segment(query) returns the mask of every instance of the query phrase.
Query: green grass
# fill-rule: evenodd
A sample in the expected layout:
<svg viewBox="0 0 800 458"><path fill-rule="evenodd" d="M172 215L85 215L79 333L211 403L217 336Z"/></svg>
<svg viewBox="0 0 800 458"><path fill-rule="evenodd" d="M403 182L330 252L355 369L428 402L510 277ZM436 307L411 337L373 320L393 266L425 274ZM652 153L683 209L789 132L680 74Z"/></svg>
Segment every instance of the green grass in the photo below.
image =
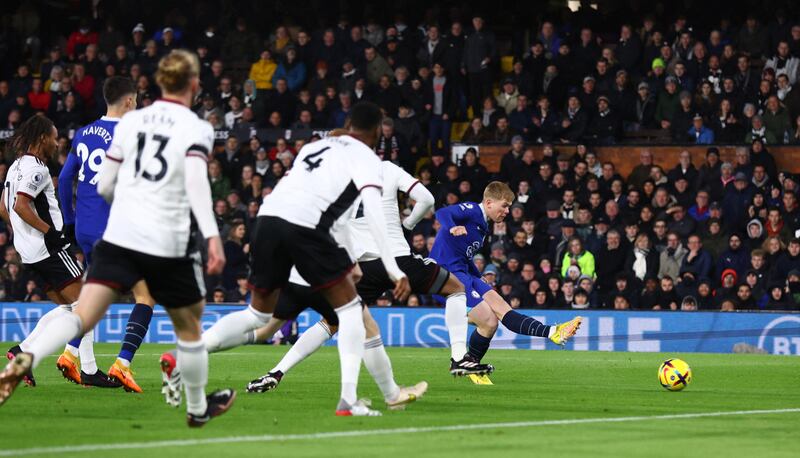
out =
<svg viewBox="0 0 800 458"><path fill-rule="evenodd" d="M89 389L65 383L49 358L36 370L38 388L20 387L14 397L0 409L0 451L38 447L212 438L251 435L272 435L545 420L624 417L800 407L800 359L760 355L664 354L551 351L490 351L486 359L498 368L492 377L495 386L478 386L446 374L449 350L388 348L398 382L409 383L424 379L431 383L428 395L402 412L385 412L381 418L340 418L333 415L340 387L337 349L325 348L296 368L275 392L251 395L243 391L246 382L270 369L287 347L245 347L210 357L210 388L233 387L240 391L233 410L199 430L189 430L185 425L183 409L171 409L162 402L157 358L167 346L145 344L133 364L145 393L138 395L116 390ZM554 425L289 440L193 445L167 448L80 452L116 457L137 456L274 456L474 456L491 453L500 456L704 456L796 456L800 445L800 412L789 413ZM657 365L668 357L682 357L693 367L694 381L685 391L674 393L663 390L656 380ZM378 390L363 368L359 395L372 398L383 409ZM111 364L117 344L96 344L100 367Z"/></svg>

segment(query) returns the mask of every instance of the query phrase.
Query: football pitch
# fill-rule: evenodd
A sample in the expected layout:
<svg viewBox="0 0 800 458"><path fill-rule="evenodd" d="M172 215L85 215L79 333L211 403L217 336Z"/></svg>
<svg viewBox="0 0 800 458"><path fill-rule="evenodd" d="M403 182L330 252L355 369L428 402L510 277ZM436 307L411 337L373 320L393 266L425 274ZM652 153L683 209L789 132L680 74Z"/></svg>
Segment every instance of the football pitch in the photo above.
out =
<svg viewBox="0 0 800 458"><path fill-rule="evenodd" d="M55 357L50 357L36 369L37 388L21 387L0 411L0 456L208 456L381 456L473 456L495 454L502 456L665 456L721 456L796 457L800 446L800 359L788 356L491 350L485 360L497 366L492 386L475 386L465 378L455 379L447 374L449 351L444 349L388 348L398 382L408 384L427 379L431 387L425 397L403 411L386 411L377 387L362 366L359 396L371 398L384 415L378 418L334 417L339 390L339 368L336 347L326 347L295 368L272 393L246 394L244 384L274 366L287 347L249 346L210 356L209 389L233 387L239 392L233 410L198 430L187 429L184 410L167 407L160 393L159 354L169 346L145 344L136 357L133 368L145 394L81 387L65 382L55 367ZM685 359L693 368L693 381L683 392L667 392L656 382L659 363L670 356ZM112 362L119 344L96 344L97 364L105 370Z"/></svg>

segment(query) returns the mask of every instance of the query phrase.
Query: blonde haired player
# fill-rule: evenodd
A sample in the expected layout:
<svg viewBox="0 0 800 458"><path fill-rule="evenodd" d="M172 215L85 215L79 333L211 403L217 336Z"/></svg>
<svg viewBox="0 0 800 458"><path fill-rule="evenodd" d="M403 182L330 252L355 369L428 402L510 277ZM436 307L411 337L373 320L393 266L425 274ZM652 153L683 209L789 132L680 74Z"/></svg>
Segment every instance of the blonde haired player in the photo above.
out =
<svg viewBox="0 0 800 458"><path fill-rule="evenodd" d="M513 333L548 338L557 344L562 345L577 332L583 318L577 317L565 323L552 326L546 325L533 318L516 312L490 285L483 281L482 276L473 262L473 257L482 248L484 239L490 233L489 222L502 222L508 214L516 194L506 184L495 180L487 185L481 203L466 202L442 208L435 213L441 225L431 252L431 257L458 278L465 287L466 294L449 296L446 300L446 322L450 335L452 348L454 339L465 339L469 320L476 326L462 355L452 354L450 373L454 375L490 374L494 366L481 363L500 322ZM467 307L472 308L467 315Z"/></svg>
<svg viewBox="0 0 800 458"><path fill-rule="evenodd" d="M195 219L208 245L208 274L219 274L224 267L225 257L212 210L211 193L206 173L208 156L213 146L213 129L209 123L199 119L189 108L200 87L198 58L187 51L172 51L159 62L156 78L164 97L147 108L126 114L116 127L113 141L100 172L98 191L106 200L113 200L106 231L94 250L94 257L75 313L63 313L50 321L26 352L18 354L0 375L0 403L7 399L27 371L70 339L94 327L121 291L129 290L140 280L145 280L153 297L166 308L174 326L187 403L187 422L190 427L199 427L230 409L236 394L230 388L205 395L208 372L208 354L201 338L200 322L205 302L200 254L193 245L191 215Z"/></svg>

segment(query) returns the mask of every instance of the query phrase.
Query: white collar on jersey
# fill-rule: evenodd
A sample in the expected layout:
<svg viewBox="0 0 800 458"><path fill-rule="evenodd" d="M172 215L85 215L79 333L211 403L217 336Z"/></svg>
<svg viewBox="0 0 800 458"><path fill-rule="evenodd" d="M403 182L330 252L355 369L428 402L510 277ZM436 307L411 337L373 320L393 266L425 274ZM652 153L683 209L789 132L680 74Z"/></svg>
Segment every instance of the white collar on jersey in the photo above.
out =
<svg viewBox="0 0 800 458"><path fill-rule="evenodd" d="M119 121L121 118L104 115L99 119L106 121Z"/></svg>
<svg viewBox="0 0 800 458"><path fill-rule="evenodd" d="M489 218L483 205L483 203L480 203L479 206L482 212L484 220L488 222L489 220Z"/></svg>

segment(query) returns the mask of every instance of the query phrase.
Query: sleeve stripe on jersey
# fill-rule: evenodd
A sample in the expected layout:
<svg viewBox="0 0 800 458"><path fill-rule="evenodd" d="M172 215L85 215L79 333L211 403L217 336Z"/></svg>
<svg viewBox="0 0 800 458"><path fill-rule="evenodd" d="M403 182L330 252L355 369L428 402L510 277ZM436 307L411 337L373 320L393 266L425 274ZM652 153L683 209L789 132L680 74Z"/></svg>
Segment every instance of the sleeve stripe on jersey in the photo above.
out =
<svg viewBox="0 0 800 458"><path fill-rule="evenodd" d="M359 188L359 192L366 188L371 187L377 188L380 191L382 191L382 187L381 185L373 184L367 184Z"/></svg>
<svg viewBox="0 0 800 458"><path fill-rule="evenodd" d="M121 163L122 161L122 159L117 158L110 155L106 154L106 158L111 160L115 162Z"/></svg>
<svg viewBox="0 0 800 458"><path fill-rule="evenodd" d="M409 194L414 187L418 184L420 184L420 181L418 180L416 180L408 189L406 192L406 194Z"/></svg>
<svg viewBox="0 0 800 458"><path fill-rule="evenodd" d="M31 200L33 200L36 198L29 194L21 191L17 191L17 194L25 196Z"/></svg>
<svg viewBox="0 0 800 458"><path fill-rule="evenodd" d="M189 151L186 153L186 157L196 157L201 159L205 161L209 161L207 155L194 151Z"/></svg>
<svg viewBox="0 0 800 458"><path fill-rule="evenodd" d="M205 145L199 144L194 144L189 147L187 151L187 155L201 155L207 158L209 154L209 149Z"/></svg>

